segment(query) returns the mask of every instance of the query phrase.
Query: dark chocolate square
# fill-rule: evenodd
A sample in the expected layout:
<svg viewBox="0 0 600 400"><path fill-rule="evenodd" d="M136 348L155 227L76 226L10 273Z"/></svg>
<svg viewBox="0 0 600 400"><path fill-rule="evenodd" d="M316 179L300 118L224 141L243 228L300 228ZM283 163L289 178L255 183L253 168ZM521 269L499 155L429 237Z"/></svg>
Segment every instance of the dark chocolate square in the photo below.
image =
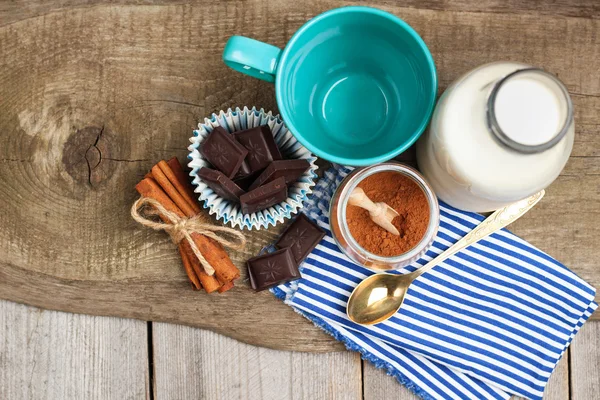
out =
<svg viewBox="0 0 600 400"><path fill-rule="evenodd" d="M236 141L226 130L221 127L216 127L208 136L200 146L200 152L208 162L212 164L215 168L223 173L229 178L233 178L240 168L248 152L248 150Z"/></svg>
<svg viewBox="0 0 600 400"><path fill-rule="evenodd" d="M285 184L285 179L281 177L265 185L259 187L245 194L240 197L241 209L243 213L250 214L267 208L274 205L282 202L287 199L287 187Z"/></svg>
<svg viewBox="0 0 600 400"><path fill-rule="evenodd" d="M252 288L257 291L261 291L281 284L287 282L300 279L301 275L299 271L290 248L286 248L272 253L252 258L247 261L248 273Z"/></svg>
<svg viewBox="0 0 600 400"><path fill-rule="evenodd" d="M248 154L245 159L244 163L249 171L248 175L254 173L267 167L272 161L281 159L282 157L268 125L261 126L233 133L235 139L248 150Z"/></svg>
<svg viewBox="0 0 600 400"><path fill-rule="evenodd" d="M202 180L205 183L219 196L227 200L239 202L239 197L245 193L245 191L239 187L236 183L227 177L226 175L219 171L204 167L198 171L198 175Z"/></svg>
<svg viewBox="0 0 600 400"><path fill-rule="evenodd" d="M322 239L325 235L325 231L317 225L304 214L300 213L292 223L286 229L275 244L278 249L290 248L296 261L299 265L316 246Z"/></svg>
<svg viewBox="0 0 600 400"><path fill-rule="evenodd" d="M303 175L306 170L310 167L310 163L305 159L294 159L290 160L281 160L273 161L260 175L247 190L252 190L271 181L280 177L284 177L286 185L294 182Z"/></svg>

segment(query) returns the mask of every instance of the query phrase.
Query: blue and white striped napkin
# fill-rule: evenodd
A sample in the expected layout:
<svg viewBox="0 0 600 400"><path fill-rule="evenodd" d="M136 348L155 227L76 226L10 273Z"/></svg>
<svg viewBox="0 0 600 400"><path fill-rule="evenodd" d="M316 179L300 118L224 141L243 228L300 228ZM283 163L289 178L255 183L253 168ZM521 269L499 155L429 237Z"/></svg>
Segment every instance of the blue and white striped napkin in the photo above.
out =
<svg viewBox="0 0 600 400"><path fill-rule="evenodd" d="M355 264L340 252L329 231L328 215L329 201L337 185L352 169L336 166L325 173L304 212L326 230L327 235L308 257L301 267L302 279L273 289L274 293L292 307L377 366L385 368L388 372L425 399L508 399L512 393L531 399L541 399L550 375L573 337L597 306L594 302L595 289L552 258L506 230L497 233L460 252L416 280L409 290L400 312L386 322L366 327L351 322L346 316L346 302L353 289L360 281L374 272ZM442 203L440 229L433 246L422 259L399 272L406 273L427 262L450 246L484 219L481 215L457 210Z"/></svg>

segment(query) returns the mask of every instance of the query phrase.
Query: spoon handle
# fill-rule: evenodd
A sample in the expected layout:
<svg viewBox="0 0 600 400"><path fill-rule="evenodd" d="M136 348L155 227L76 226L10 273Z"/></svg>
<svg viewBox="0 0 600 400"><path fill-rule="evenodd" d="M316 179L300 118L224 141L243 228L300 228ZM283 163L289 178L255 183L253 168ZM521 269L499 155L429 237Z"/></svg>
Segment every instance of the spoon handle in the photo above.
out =
<svg viewBox="0 0 600 400"><path fill-rule="evenodd" d="M475 243L493 233L505 227L518 219L532 208L536 204L541 200L546 191L542 190L536 194L500 209L496 211L487 218L470 232L442 253L422 267L411 274L414 274L414 279L431 269L459 251Z"/></svg>

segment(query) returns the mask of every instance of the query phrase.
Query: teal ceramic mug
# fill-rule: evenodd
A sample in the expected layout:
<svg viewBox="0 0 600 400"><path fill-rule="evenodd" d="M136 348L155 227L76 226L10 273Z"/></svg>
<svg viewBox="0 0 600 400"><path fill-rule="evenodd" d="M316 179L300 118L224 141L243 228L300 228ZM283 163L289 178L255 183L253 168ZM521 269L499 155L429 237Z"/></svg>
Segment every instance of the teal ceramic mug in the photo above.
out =
<svg viewBox="0 0 600 400"><path fill-rule="evenodd" d="M330 161L348 165L368 165L391 159L405 150L416 141L426 127L434 106L437 87L437 77L433 59L425 43L411 27L399 18L380 10L367 7L344 7L326 12L310 20L296 32L283 50L271 45L241 36L232 36L224 47L223 60L230 67L251 76L275 83L277 103L284 121L300 142L317 155Z"/></svg>

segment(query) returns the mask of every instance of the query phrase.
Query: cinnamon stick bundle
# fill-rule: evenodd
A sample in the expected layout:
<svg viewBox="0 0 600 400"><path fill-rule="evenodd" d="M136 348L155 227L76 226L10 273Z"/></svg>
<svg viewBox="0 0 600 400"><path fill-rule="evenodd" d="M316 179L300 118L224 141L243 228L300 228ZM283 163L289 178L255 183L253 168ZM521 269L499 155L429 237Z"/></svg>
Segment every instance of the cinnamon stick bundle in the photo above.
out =
<svg viewBox="0 0 600 400"><path fill-rule="evenodd" d="M136 185L136 189L141 196L154 199L166 209L181 218L188 217L194 217L200 213L201 209L195 198L193 190L179 161L175 157L167 161L162 160L152 168L151 172L141 181ZM222 245L211 238L198 233L191 233L192 240L202 255L214 270L214 276L207 274L194 252L188 240L182 240L178 245L183 264L188 277L196 289L204 288L208 294L215 291L221 293L233 288L233 280L239 278L240 273L231 260ZM158 215L165 223L169 222L164 216Z"/></svg>

